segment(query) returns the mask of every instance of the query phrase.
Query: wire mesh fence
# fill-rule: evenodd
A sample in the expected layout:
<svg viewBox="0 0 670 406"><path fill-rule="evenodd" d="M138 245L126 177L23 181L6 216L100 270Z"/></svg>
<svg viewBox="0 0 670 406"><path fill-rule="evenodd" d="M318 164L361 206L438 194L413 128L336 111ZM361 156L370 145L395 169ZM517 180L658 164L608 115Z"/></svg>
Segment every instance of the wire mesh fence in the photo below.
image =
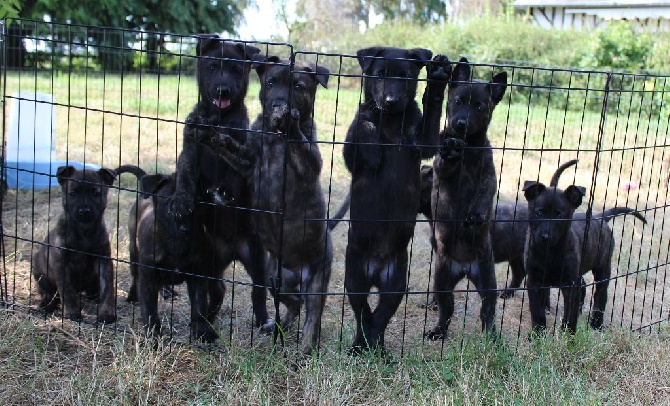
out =
<svg viewBox="0 0 670 406"><path fill-rule="evenodd" d="M261 331L258 307L252 306L252 290L263 291L261 303L275 320L287 312L287 282L306 287L315 271L304 262L289 263L295 251L304 256L330 250L330 274L316 291L298 297L304 308L314 306L311 296L325 297L319 345L347 349L355 339L356 323L346 276L355 223L369 221L410 224L411 238L407 246L407 269L401 293L385 287L386 294L401 294L402 300L390 317L384 342L391 351L442 351L442 344L423 338L437 323L438 314L431 305L437 255L431 246L431 222L417 211L417 218L354 219L349 213L330 231L323 230L351 195L351 204L361 208L343 152L349 127L359 119L358 108L366 102L365 82L360 57L295 50L290 44L231 41L258 50L255 60L208 55L217 64L240 62L251 79L244 100L251 123L262 118L246 136L257 147L253 168L195 196L196 232L204 231L205 240L190 236L161 250L175 253L187 245L198 255L214 258L200 267L189 268L207 281L211 304L213 291L225 286L221 310L207 321L219 337L217 345L226 348L238 345L269 347L273 344L272 328ZM2 198L3 265L0 274L0 300L5 305L43 316L35 272L36 253L48 243L46 234L57 226L67 195L59 186L55 168L66 164L95 170L135 164L150 175L161 174L179 190L179 164L194 105L204 100L195 70L206 55L197 55L198 37L21 21L20 30L2 25L3 179L7 188ZM595 216L609 208L626 205L646 217L646 225L630 215L608 219L614 240L604 326L652 332L668 319L670 299L666 294L669 234L666 218L669 173L667 76L471 63L472 77L488 81L497 73L507 71L507 91L494 111L488 130L496 176L494 205L526 210L528 204L522 188L526 180L548 183L556 167L575 158L579 162L565 171L557 186L564 189L573 184L587 190L576 212ZM141 306L127 301L132 285L132 264L148 265L133 258L129 248L141 234L128 230L138 226L138 204L153 199L155 210L172 205L172 195L148 190L135 177L120 174L109 187L104 217L111 246L115 332L143 328ZM286 123L270 128L263 118L262 95L267 95L269 66L285 66L278 79L298 73L313 80L314 101L295 121L312 119L316 126L301 138L282 138ZM186 342L192 334L191 287L167 284L157 297L157 311L165 337ZM496 300L494 324L505 340L523 344L532 327L525 281L512 296ZM455 306L447 339L480 332L480 300L476 286L466 277L454 287ZM291 143L320 153L319 202L309 181L288 156ZM489 227L512 222L516 231L492 237L493 252L504 244L526 240L527 219L506 216L493 210ZM559 289L552 289L546 316L550 333L558 330L565 310ZM510 286L515 257L523 263L524 251L494 265L498 292ZM96 324L104 303L77 293L84 326ZM293 326L273 330L290 345L298 346L308 317L303 309ZM395 184L387 173L385 190L394 200L413 199L417 208L423 195ZM249 130L215 125L202 127L196 141L207 144L209 135ZM588 272L581 324L585 324L593 298L594 278ZM198 170L196 177L207 179L232 165L222 157L213 167ZM265 261L263 282L251 279L248 261ZM427 85L425 68L416 80L418 105ZM381 142L381 149L410 150L418 146ZM302 88L292 81L285 99L295 101ZM393 250L372 253L364 272L373 273L370 263ZM44 316L68 325L62 307L53 314ZM368 299L373 309L382 296L374 286ZM161 268L154 239L150 252L154 267ZM176 265L165 276L191 272ZM278 262L293 270L273 273ZM448 126L442 104L440 130ZM262 240L260 254L253 251L255 240ZM421 164L431 168L434 160L425 158ZM439 154L440 144L426 146ZM455 58L447 49L434 51ZM319 223L318 234L306 233ZM279 140L280 149L267 149Z"/></svg>

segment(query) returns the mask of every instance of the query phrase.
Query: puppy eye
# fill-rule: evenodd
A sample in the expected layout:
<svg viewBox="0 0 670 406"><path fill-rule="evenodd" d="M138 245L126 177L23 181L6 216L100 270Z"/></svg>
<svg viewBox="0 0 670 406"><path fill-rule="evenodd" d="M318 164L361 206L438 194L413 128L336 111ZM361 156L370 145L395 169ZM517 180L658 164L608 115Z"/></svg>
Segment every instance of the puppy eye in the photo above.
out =
<svg viewBox="0 0 670 406"><path fill-rule="evenodd" d="M210 64L208 68L210 72L212 72L216 70L216 65L214 64Z"/></svg>
<svg viewBox="0 0 670 406"><path fill-rule="evenodd" d="M97 189L96 189L92 191L92 195L97 197L101 195L101 191Z"/></svg>
<svg viewBox="0 0 670 406"><path fill-rule="evenodd" d="M538 217L543 217L543 210L539 209L535 211L535 216Z"/></svg>
<svg viewBox="0 0 670 406"><path fill-rule="evenodd" d="M68 195L72 197L76 196L76 192L74 191L69 191Z"/></svg>
<svg viewBox="0 0 670 406"><path fill-rule="evenodd" d="M304 85L301 83L296 83L293 85L295 90L300 91L302 91L304 89Z"/></svg>
<svg viewBox="0 0 670 406"><path fill-rule="evenodd" d="M462 103L461 99L457 97L457 98L454 99L454 104L458 106L460 106Z"/></svg>
<svg viewBox="0 0 670 406"><path fill-rule="evenodd" d="M270 79L266 81L266 87L269 87L267 88L274 86L275 83L274 82L272 79Z"/></svg>
<svg viewBox="0 0 670 406"><path fill-rule="evenodd" d="M484 110L484 104L481 104L481 103L477 105L477 111L479 112L483 112Z"/></svg>

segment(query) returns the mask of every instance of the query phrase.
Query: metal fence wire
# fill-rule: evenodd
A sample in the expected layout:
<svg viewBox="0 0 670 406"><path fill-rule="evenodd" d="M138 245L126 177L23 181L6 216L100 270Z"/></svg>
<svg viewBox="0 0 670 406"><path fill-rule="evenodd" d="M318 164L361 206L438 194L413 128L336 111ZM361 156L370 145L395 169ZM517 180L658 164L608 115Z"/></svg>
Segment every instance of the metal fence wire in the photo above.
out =
<svg viewBox="0 0 670 406"><path fill-rule="evenodd" d="M327 223L351 195L351 206L365 207L352 184L342 151L349 145L377 156L393 156L425 147L440 155L440 144L420 145L400 141L366 144L346 142L347 131L360 117L356 112L366 96L363 83L385 72L363 74L358 56L294 50L290 44L230 41L259 49L255 62L244 61L250 80L245 102L251 124L262 114L261 82L268 88L270 67L283 66L278 82L299 71L312 81L317 93L299 120L283 118L273 127L263 120L246 135L251 151L225 141L224 135L249 129L206 124L195 127L187 118L198 102L203 102L197 78L197 36L66 25L16 19L13 25L2 24L2 95L3 122L2 269L0 273L0 302L6 306L78 328L99 328L98 317L107 308L88 286L80 286L75 299L83 313L79 325L65 317L62 306L49 316L40 310L38 284L33 276L39 250L63 248L46 237L64 215L62 200L67 198L56 178L56 168L63 165L87 166L89 171L135 164L150 175L161 174L179 187L178 162L190 124L198 150L208 149L218 159L196 163L195 225L177 245L163 246L157 238L133 259L128 247L139 234L130 235L131 219L142 215L133 202L153 201L156 207L174 207L171 195L159 193L127 174L119 175L109 187L104 218L111 247L115 323L108 334L143 329L141 305L127 301L132 282L131 267L138 264L140 273L162 268L156 254L169 255L188 245L200 266L169 267L164 275L192 274L213 302L220 287L226 287L220 312L206 322L219 337L215 345L228 349L239 345L269 348L278 336L284 344L299 347L309 320L304 310L325 299L317 345L346 350L355 339L356 325L345 275L355 255L347 251L348 244L382 248L369 253L363 273L371 274L390 251L403 252L389 236L371 233L370 241L361 241L350 213L324 237ZM612 232L611 275L597 282L590 271L584 275L586 294L578 328L586 328L595 286L608 282L604 327L656 331L668 320L670 283L667 279L670 226L666 224L669 172L668 127L670 76L492 64L470 61L473 79L488 81L498 72L507 72L507 89L493 113L488 130L496 176L494 206L488 225L492 230L510 222L514 226L492 236L498 294L511 286L514 262L523 264L524 251L507 247L525 243L528 205L523 189L525 181L548 182L561 163L579 160L563 172L557 187L582 186L586 190L575 216L583 221L616 206L627 206L646 218L646 224L630 214L607 219ZM403 217L355 218L357 223L393 223L414 229L406 249L407 275L401 265L380 270L378 284L384 285L390 272L402 272L401 292L387 286L364 294L372 307L389 305L382 295L402 296L399 307L391 314L384 341L388 350L401 354L409 350L441 353L444 345L424 338L439 320L432 299L438 255L431 246L431 223L426 216L417 212L416 219ZM188 342L194 325L187 284L166 285L157 297L157 312L164 338ZM494 325L504 340L524 344L532 328L526 280L496 301ZM466 277L454 287L455 306L446 340L456 340L463 334L481 334L480 310L482 303L476 286ZM425 203L433 184L422 184L422 193L403 184L408 169L390 166L383 185L369 186L369 190L383 190L389 201L369 196L369 212L383 213L398 200ZM253 288L272 319L303 304L294 324L261 330L252 305ZM559 332L565 306L559 289L551 289L546 317L549 334ZM231 159L252 162L251 167L201 193L204 182L232 165ZM292 82L286 93L289 111L298 109L305 83ZM289 285L307 290L314 271L325 272L331 271L315 290L293 297ZM425 67L416 79L401 79L417 84L417 104L425 110L421 100L427 84ZM317 130L296 136L292 122L312 119ZM254 281L249 275L249 262L262 262L266 276ZM304 258L325 256L333 263L310 268ZM222 64L238 61L228 56L209 55L207 61ZM441 108L440 130L447 128L446 99ZM289 157L295 146L306 154L304 162ZM586 243L567 248L566 256L583 252ZM433 50L455 62L459 58L447 49ZM278 262L295 271L275 272ZM434 162L428 157L421 162L427 172ZM224 159L221 148L236 151ZM212 149L210 136L222 140ZM589 227L600 227L601 222L592 219ZM511 208L511 217L499 208ZM320 162L309 161L320 154Z"/></svg>

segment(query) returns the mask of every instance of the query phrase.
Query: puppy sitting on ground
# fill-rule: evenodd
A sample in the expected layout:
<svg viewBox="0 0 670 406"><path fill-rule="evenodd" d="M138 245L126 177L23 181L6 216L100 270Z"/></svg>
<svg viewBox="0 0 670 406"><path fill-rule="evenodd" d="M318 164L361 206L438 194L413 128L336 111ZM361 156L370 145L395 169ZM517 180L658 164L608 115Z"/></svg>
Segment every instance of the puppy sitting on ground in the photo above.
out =
<svg viewBox="0 0 670 406"><path fill-rule="evenodd" d="M535 332L543 332L546 328L546 317L544 309L550 287L560 287L564 300L564 311L562 327L574 334L586 291L583 275L591 270L596 284L590 318L591 328L598 329L602 327L604 311L607 301L607 292L611 270L611 259L613 252L613 234L607 223L609 219L618 214L631 213L646 224L646 219L639 213L627 207L614 207L590 219L584 214L574 215L574 211L581 204L586 188L572 185L564 190L552 186L548 187L539 182L526 181L523 190L528 203L529 225L527 235L525 253L525 266L528 273L527 284L532 327Z"/></svg>
<svg viewBox="0 0 670 406"><path fill-rule="evenodd" d="M454 311L454 287L465 275L473 282L482 299L480 315L483 330L493 334L496 300L496 280L491 243L490 226L493 210L493 201L496 191L496 176L491 146L486 134L495 108L502 99L506 89L507 77L505 72L497 73L491 82L470 82L471 69L463 57L454 69L448 94L447 109L447 128L441 135L444 142L434 161L434 181L432 190L433 246L437 254L435 273L435 296L438 302L439 318L438 324L425 335L432 340L444 339Z"/></svg>
<svg viewBox="0 0 670 406"><path fill-rule="evenodd" d="M270 255L268 275L269 285L279 287L279 299L287 308L280 322L282 329L288 328L298 315L304 298L306 313L303 331L302 351L308 354L317 347L321 329L321 321L332 264L332 243L326 220L326 206L320 183L322 163L313 116L314 103L318 84L326 88L330 72L325 67L298 61L291 68L291 62L270 55L265 62L255 65L261 85L259 98L262 104L262 112L252 124L244 147L254 160L251 178L251 206L257 210L252 216L252 228ZM274 331L275 323L271 320L263 326L266 331ZM228 152L224 149L218 152L225 156ZM219 141L233 143L228 138Z"/></svg>
<svg viewBox="0 0 670 406"><path fill-rule="evenodd" d="M215 252L204 231L194 232L192 227L203 227L201 221L196 221L194 215L181 216L176 222L168 212L168 198L173 195L175 188L174 175L147 175L143 169L133 165L123 165L116 169L116 174L131 173L139 180L141 193L131 209L129 217L129 239L130 269L132 277L132 284L128 295L130 300L139 300L142 324L153 334L161 334L161 325L157 304L159 290L186 281L191 305L191 340L200 339L207 342L212 342L219 336L211 327L221 307L225 291L225 287L222 281L223 269L217 268ZM203 291L209 292L207 296L201 295Z"/></svg>
<svg viewBox="0 0 670 406"><path fill-rule="evenodd" d="M39 308L49 313L54 311L61 301L63 306L63 316L76 321L82 320L80 301L80 293L84 292L87 297L99 299L98 322L111 323L116 321L114 273L111 258L111 249L104 219L104 213L107 203L108 188L115 180L115 173L108 169L93 170L89 169L78 170L72 166L60 166L57 171L57 179L63 190L62 201L64 212L58 219L56 227L50 231L43 246L34 255L32 274L37 282L40 298Z"/></svg>
<svg viewBox="0 0 670 406"><path fill-rule="evenodd" d="M426 49L406 49L374 47L357 50L357 56L364 75L364 99L348 131L343 151L345 163L352 176L350 199L350 227L346 252L345 287L356 321L357 332L352 346L352 354L367 348L384 349L384 336L387 325L399 306L407 287L408 258L407 247L414 232L420 197L420 159L432 157L437 146L444 93L451 73L450 63L445 56L438 55L431 62L432 52ZM428 84L423 97L424 115L415 100L419 71L428 64ZM377 287L380 295L377 307L373 312L367 299L373 285Z"/></svg>
<svg viewBox="0 0 670 406"><path fill-rule="evenodd" d="M495 263L508 262L512 274L512 278L508 286L499 297L503 298L512 297L521 284L526 275L523 262L524 258L525 243L528 226L528 213L526 204L507 204L503 203L496 206L490 229L492 247ZM422 185L420 213L432 220L431 207L431 198L433 179L433 167L425 165L422 168ZM571 160L559 166L550 181L550 186L557 186L559 178L566 169L576 164L578 160ZM432 309L438 307L434 298L425 305ZM545 307L549 308L548 300Z"/></svg>

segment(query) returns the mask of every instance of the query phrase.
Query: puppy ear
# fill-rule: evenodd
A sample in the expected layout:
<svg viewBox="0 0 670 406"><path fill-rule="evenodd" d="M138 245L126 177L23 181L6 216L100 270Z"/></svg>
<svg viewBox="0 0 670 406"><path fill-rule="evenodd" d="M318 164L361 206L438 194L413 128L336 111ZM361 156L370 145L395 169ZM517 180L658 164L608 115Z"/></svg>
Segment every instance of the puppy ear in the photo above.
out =
<svg viewBox="0 0 670 406"><path fill-rule="evenodd" d="M68 165L69 166L61 166L57 169L57 173L56 174L58 182L60 185L64 185L67 181L74 173L76 170L76 168L72 166Z"/></svg>
<svg viewBox="0 0 670 406"><path fill-rule="evenodd" d="M427 49L421 48L416 48L407 50L407 55L409 59L417 59L417 64L421 67L425 67L431 60L433 55L432 51Z"/></svg>
<svg viewBox="0 0 670 406"><path fill-rule="evenodd" d="M329 69L323 66L315 64L310 62L311 63L307 63L299 68L304 71L312 74L312 75L319 84L325 88L327 88L327 85L330 73Z"/></svg>
<svg viewBox="0 0 670 406"><path fill-rule="evenodd" d="M116 172L110 169L104 168L100 168L102 169L98 170L98 174L104 183L109 186L113 184L115 180L117 175Z"/></svg>
<svg viewBox="0 0 670 406"><path fill-rule="evenodd" d="M502 99L506 90L507 84L507 72L500 72L494 76L492 80L488 85L491 98L497 105Z"/></svg>
<svg viewBox="0 0 670 406"><path fill-rule="evenodd" d="M580 186L570 185L565 189L564 194L567 200L574 208L578 207L582 203L582 199L585 195L586 189Z"/></svg>
<svg viewBox="0 0 670 406"><path fill-rule="evenodd" d="M280 63L280 59L277 55L272 55L264 56L258 55L254 57L254 61L251 66L255 69L259 77L262 78L265 74L269 64L274 63Z"/></svg>
<svg viewBox="0 0 670 406"><path fill-rule="evenodd" d="M372 58L378 57L382 52L382 47L370 47L369 48L365 48L357 50L357 57L360 65L364 74L368 70L374 59Z"/></svg>
<svg viewBox="0 0 670 406"><path fill-rule="evenodd" d="M453 69L451 78L451 82L450 86L453 87L463 84L457 82L469 82L471 79L471 68L468 61L465 57L462 57Z"/></svg>
<svg viewBox="0 0 670 406"><path fill-rule="evenodd" d="M163 185L167 183L171 178L169 175L159 174L154 175L147 175L143 176L140 180L140 191L144 193L152 194L153 195L157 193Z"/></svg>
<svg viewBox="0 0 670 406"><path fill-rule="evenodd" d="M254 57L260 53L260 49L245 43L236 43L236 45L243 55L245 60L252 61L254 60Z"/></svg>
<svg viewBox="0 0 670 406"><path fill-rule="evenodd" d="M533 200L546 189L545 185L539 182L533 181L525 181L523 188L525 198L529 202Z"/></svg>
<svg viewBox="0 0 670 406"><path fill-rule="evenodd" d="M325 88L327 88L330 72L327 68L321 65L315 65L316 77L317 82Z"/></svg>
<svg viewBox="0 0 670 406"><path fill-rule="evenodd" d="M210 49L218 44L221 38L216 34L208 34L206 35L202 35L198 36L198 39L196 49L196 56L200 56L206 53Z"/></svg>

